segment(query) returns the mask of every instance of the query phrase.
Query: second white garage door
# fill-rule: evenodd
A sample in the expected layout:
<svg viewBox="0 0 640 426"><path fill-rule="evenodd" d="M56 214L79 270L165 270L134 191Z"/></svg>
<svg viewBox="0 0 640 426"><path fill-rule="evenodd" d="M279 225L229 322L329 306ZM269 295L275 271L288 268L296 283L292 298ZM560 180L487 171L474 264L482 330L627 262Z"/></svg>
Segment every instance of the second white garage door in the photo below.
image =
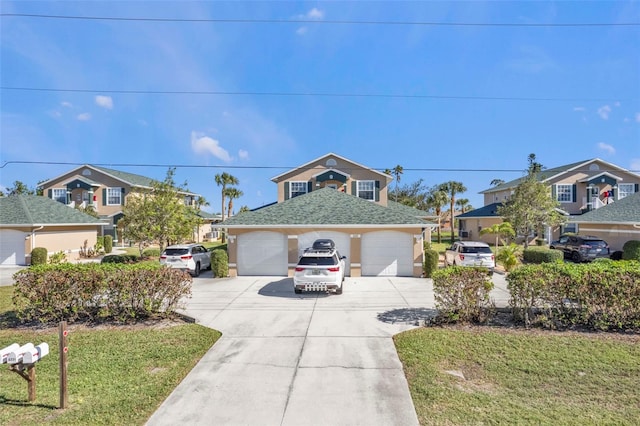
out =
<svg viewBox="0 0 640 426"><path fill-rule="evenodd" d="M337 250L341 256L346 256L347 258L345 262L345 276L350 276L350 263L351 261L349 257L351 252L350 243L351 245L351 239L349 234L335 231L316 231L307 233L298 236L298 253L300 257L305 249L311 247L313 243L316 239L327 238L331 239L334 241Z"/></svg>
<svg viewBox="0 0 640 426"><path fill-rule="evenodd" d="M253 275L282 276L287 276L287 239L286 235L276 232L262 231L258 231L238 235L237 256L237 265L238 275L249 276Z"/></svg>
<svg viewBox="0 0 640 426"><path fill-rule="evenodd" d="M363 276L413 276L413 241L412 234L395 231L379 231L367 233L362 235L362 251L361 267Z"/></svg>
<svg viewBox="0 0 640 426"><path fill-rule="evenodd" d="M25 262L25 238L26 234L23 232L15 230L0 230L0 265L23 265Z"/></svg>

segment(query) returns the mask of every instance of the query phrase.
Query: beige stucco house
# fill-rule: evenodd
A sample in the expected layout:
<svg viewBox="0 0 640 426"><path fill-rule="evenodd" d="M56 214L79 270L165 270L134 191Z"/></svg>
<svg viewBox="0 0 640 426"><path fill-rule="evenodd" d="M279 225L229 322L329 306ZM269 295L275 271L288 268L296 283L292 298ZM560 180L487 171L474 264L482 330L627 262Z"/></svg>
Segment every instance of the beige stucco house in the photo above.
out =
<svg viewBox="0 0 640 426"><path fill-rule="evenodd" d="M346 276L421 276L423 267L423 242L425 238L430 242L430 232L438 225L427 220L426 212L398 204L388 199L391 176L333 153L332 152L272 178L277 187L277 202L230 218L219 224L228 231L228 250L231 275L262 275L291 276L303 250L318 238L333 238L340 254L347 257Z"/></svg>

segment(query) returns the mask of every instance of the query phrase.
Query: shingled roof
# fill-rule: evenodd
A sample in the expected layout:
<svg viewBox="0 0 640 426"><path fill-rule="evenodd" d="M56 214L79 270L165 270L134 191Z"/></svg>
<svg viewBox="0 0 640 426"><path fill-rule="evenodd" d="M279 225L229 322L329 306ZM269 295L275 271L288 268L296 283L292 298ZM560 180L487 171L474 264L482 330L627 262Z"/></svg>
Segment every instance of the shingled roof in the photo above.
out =
<svg viewBox="0 0 640 426"><path fill-rule="evenodd" d="M579 216L570 217L570 222L583 223L596 223L619 224L625 224L640 225L640 192L637 192L613 203L588 212Z"/></svg>
<svg viewBox="0 0 640 426"><path fill-rule="evenodd" d="M331 227L340 226L352 226L356 227L369 226L414 227L431 227L436 225L420 219L416 215L401 208L388 208L349 194L330 188L324 188L278 203L267 206L251 211L238 214L224 221L220 226L232 228L257 227L296 226L327 226Z"/></svg>
<svg viewBox="0 0 640 426"><path fill-rule="evenodd" d="M0 227L14 226L67 225L85 225L87 226L104 225L104 223L98 219L56 201L43 196L29 195L23 195L19 194L6 197L0 197Z"/></svg>

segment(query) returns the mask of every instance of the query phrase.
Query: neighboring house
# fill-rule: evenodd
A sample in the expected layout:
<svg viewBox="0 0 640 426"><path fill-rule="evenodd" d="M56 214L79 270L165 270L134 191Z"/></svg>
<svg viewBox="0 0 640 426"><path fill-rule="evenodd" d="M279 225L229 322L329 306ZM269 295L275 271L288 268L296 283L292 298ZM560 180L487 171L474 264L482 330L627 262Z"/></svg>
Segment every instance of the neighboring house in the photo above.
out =
<svg viewBox="0 0 640 426"><path fill-rule="evenodd" d="M217 226L221 221L221 214L212 214L201 210L198 214L201 220L201 224L194 233L194 241L199 243L200 242L212 241L220 238L220 234L219 229Z"/></svg>
<svg viewBox="0 0 640 426"><path fill-rule="evenodd" d="M346 276L421 276L423 264L423 241L437 225L427 220L428 213L387 200L391 176L359 164L333 153L330 153L272 178L277 185L277 202L251 211L241 213L222 222L221 226L227 229L230 275L291 275L303 250L311 246L314 240L320 238L333 238L340 254L346 256Z"/></svg>
<svg viewBox="0 0 640 426"><path fill-rule="evenodd" d="M612 251L622 250L624 243L630 240L640 240L640 192L637 192L614 203L581 215L572 219L577 226L579 233L583 235L595 235L605 240L609 244Z"/></svg>
<svg viewBox="0 0 640 426"><path fill-rule="evenodd" d="M128 197L146 193L152 189L154 179L139 175L94 165L85 164L41 184L44 196L57 201L70 207L80 206L81 207L92 206L105 224L104 234L113 236L114 240L118 242L117 223L123 216L123 208ZM182 191L178 191L180 195L184 197L185 204L193 206L199 194ZM197 229L194 233L194 240L201 233Z"/></svg>
<svg viewBox="0 0 640 426"><path fill-rule="evenodd" d="M36 247L45 247L50 255L64 250L69 260L74 258L86 242L89 247L94 247L104 225L100 220L47 198L33 195L14 195L6 197L0 197L0 265L30 265L30 253Z"/></svg>
<svg viewBox="0 0 640 426"><path fill-rule="evenodd" d="M568 218L567 224L559 229L549 229L544 237L548 239L553 239L563 232L578 232L577 223L582 215L616 203L631 195L639 192L640 176L623 168L596 158L544 170L538 173L539 180L549 186L552 197L558 200L560 209ZM485 206L458 216L461 239L472 239L490 242L495 240L495 236L488 235L480 236L479 231L503 220L497 213L498 207L507 201L513 193L518 184L523 181L524 177L495 186L480 193L484 195Z"/></svg>

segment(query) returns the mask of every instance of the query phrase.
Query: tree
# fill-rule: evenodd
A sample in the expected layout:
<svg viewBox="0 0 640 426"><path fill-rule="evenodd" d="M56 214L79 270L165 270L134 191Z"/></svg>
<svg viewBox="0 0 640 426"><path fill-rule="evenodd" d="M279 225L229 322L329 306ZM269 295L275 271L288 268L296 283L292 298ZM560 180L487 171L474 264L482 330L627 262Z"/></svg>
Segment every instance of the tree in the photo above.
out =
<svg viewBox="0 0 640 426"><path fill-rule="evenodd" d="M393 170L393 173L396 179L395 187L395 191L396 203L398 200L398 185L401 179L400 177L403 173L403 167L399 165L396 165Z"/></svg>
<svg viewBox="0 0 640 426"><path fill-rule="evenodd" d="M505 183L505 181L501 179L493 179L490 183L491 186L498 186Z"/></svg>
<svg viewBox="0 0 640 426"><path fill-rule="evenodd" d="M225 217L225 199L226 195L225 193L227 186L232 185L239 185L239 179L225 172L221 174L215 174L215 180L216 184L221 187L221 221L224 221ZM223 244L225 241L225 236L223 232L221 240Z"/></svg>
<svg viewBox="0 0 640 426"><path fill-rule="evenodd" d="M21 194L28 195L35 195L36 191L31 189L24 183L20 181L14 181L13 186L14 187L10 187L6 188L6 195L17 195Z"/></svg>
<svg viewBox="0 0 640 426"><path fill-rule="evenodd" d="M441 243L441 233L440 222L442 211L442 207L448 203L449 199L447 193L438 186L434 186L429 190L426 201L429 208L433 209L438 217L438 222L437 235L438 243Z"/></svg>
<svg viewBox="0 0 640 426"><path fill-rule="evenodd" d="M237 188L233 187L229 187L225 189L225 194L229 199L228 207L227 211L228 213L228 217L231 217L233 214L233 200L236 199L240 198L243 194L243 192Z"/></svg>
<svg viewBox="0 0 640 426"><path fill-rule="evenodd" d="M427 199L428 191L422 183L424 181L421 179L410 184L406 184L400 187L396 191L396 201L404 205L427 211L429 207L426 201Z"/></svg>
<svg viewBox="0 0 640 426"><path fill-rule="evenodd" d="M455 239L454 218L455 218L454 213L455 197L457 193L464 193L467 189L461 182L455 181L449 181L439 185L440 189L448 194L450 205L450 213L451 235L451 243L452 245Z"/></svg>
<svg viewBox="0 0 640 426"><path fill-rule="evenodd" d="M502 222L494 224L490 227L485 227L480 231L480 235L487 235L485 234L495 235L495 252L498 253L498 245L499 239L504 238L511 238L515 237L515 232L510 222ZM504 246L504 240L503 243Z"/></svg>
<svg viewBox="0 0 640 426"><path fill-rule="evenodd" d="M240 207L239 212L240 213L246 212L250 211L250 208L248 206L244 205Z"/></svg>
<svg viewBox="0 0 640 426"><path fill-rule="evenodd" d="M167 244L183 241L192 237L194 228L198 223L197 209L193 207L185 205L180 193L186 190L184 186L176 187L174 180L175 168L170 168L163 182L153 181L151 185L152 189L146 193L130 195L123 210L124 216L117 224L123 228L123 236L137 243L141 256L145 247L156 241L159 243L161 253Z"/></svg>
<svg viewBox="0 0 640 426"><path fill-rule="evenodd" d="M528 158L529 165L527 170L527 174L515 189L513 194L505 204L498 207L498 213L506 221L511 223L517 235L523 236L525 249L529 244L529 236L537 232L541 233L544 226L557 226L564 222L564 218L558 211L559 205L558 201L553 199L549 188L538 179L538 174L543 168L541 164L536 161L534 154L530 154Z"/></svg>
<svg viewBox="0 0 640 426"><path fill-rule="evenodd" d="M460 211L463 213L470 209L469 208L469 200L465 198L462 198L455 201L456 205L460 207Z"/></svg>

